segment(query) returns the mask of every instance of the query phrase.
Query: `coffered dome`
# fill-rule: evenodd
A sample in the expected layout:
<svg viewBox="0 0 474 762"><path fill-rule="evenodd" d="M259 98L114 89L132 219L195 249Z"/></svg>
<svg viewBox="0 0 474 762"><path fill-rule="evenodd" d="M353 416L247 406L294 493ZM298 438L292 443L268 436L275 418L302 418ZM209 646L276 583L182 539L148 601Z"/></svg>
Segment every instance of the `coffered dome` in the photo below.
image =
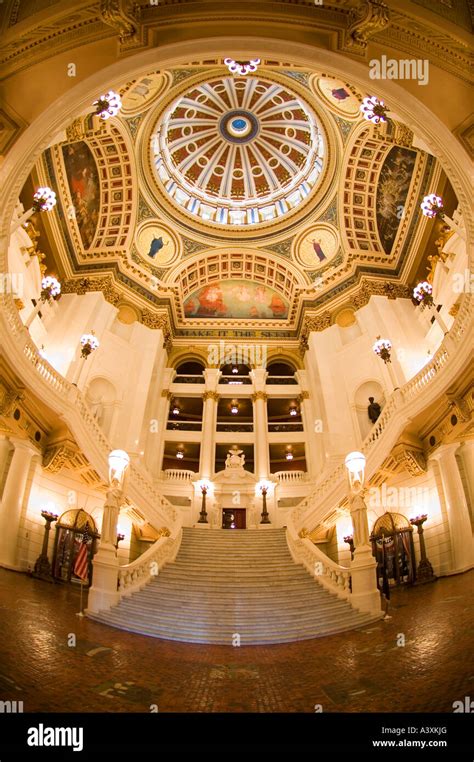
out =
<svg viewBox="0 0 474 762"><path fill-rule="evenodd" d="M325 141L320 123L312 108L286 86L267 78L221 77L194 86L174 101L158 120L152 139L152 154L157 177L175 203L205 220L224 225L253 225L281 217L302 203L320 178L325 155Z"/></svg>

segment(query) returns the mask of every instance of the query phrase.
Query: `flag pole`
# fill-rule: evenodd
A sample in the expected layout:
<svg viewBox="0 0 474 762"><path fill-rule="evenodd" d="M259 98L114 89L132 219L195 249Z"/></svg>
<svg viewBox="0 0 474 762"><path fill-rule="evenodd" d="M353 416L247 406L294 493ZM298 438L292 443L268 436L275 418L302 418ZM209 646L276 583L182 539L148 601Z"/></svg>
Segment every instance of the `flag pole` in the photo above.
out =
<svg viewBox="0 0 474 762"><path fill-rule="evenodd" d="M84 617L83 610L83 581L81 578L80 585L80 610L76 615L82 618Z"/></svg>

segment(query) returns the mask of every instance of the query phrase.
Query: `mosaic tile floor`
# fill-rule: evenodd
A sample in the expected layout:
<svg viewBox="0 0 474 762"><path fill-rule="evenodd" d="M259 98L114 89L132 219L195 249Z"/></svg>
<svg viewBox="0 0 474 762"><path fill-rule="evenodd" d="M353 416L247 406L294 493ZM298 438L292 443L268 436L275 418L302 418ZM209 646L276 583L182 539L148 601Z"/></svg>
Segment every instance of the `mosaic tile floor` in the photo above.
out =
<svg viewBox="0 0 474 762"><path fill-rule="evenodd" d="M390 618L359 630L312 641L282 645L245 647L193 645L168 642L116 630L76 616L79 606L79 590L71 586L50 584L0 568L0 700L23 700L25 711L67 712L72 711L139 712L314 712L318 703L324 712L452 712L452 702L474 694L474 572L443 579L429 585L396 591L392 596Z"/></svg>

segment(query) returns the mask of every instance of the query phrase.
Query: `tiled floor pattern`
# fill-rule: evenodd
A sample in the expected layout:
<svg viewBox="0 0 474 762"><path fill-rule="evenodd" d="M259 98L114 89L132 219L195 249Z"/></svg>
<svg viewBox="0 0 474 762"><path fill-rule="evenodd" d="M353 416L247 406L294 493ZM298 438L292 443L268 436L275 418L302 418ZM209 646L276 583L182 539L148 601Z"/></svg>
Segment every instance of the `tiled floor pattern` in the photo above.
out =
<svg viewBox="0 0 474 762"><path fill-rule="evenodd" d="M452 712L452 702L474 694L474 572L442 579L429 585L396 591L392 596L391 618L356 631L300 643L266 646L208 646L168 642L116 630L75 615L79 608L79 589L71 586L50 584L0 568L0 700L16 699L24 701L24 711L64 712L69 711L148 712L153 705L161 712L313 712L319 703L324 712L438 712Z"/></svg>

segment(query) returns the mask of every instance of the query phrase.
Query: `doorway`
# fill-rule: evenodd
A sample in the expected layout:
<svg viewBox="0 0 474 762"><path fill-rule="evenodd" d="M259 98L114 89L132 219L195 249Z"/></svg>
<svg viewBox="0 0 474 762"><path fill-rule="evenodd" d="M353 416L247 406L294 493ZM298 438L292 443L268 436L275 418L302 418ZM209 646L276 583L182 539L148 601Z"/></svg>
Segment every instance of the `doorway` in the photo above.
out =
<svg viewBox="0 0 474 762"><path fill-rule="evenodd" d="M225 508L222 512L222 529L246 529L246 509L240 508Z"/></svg>

